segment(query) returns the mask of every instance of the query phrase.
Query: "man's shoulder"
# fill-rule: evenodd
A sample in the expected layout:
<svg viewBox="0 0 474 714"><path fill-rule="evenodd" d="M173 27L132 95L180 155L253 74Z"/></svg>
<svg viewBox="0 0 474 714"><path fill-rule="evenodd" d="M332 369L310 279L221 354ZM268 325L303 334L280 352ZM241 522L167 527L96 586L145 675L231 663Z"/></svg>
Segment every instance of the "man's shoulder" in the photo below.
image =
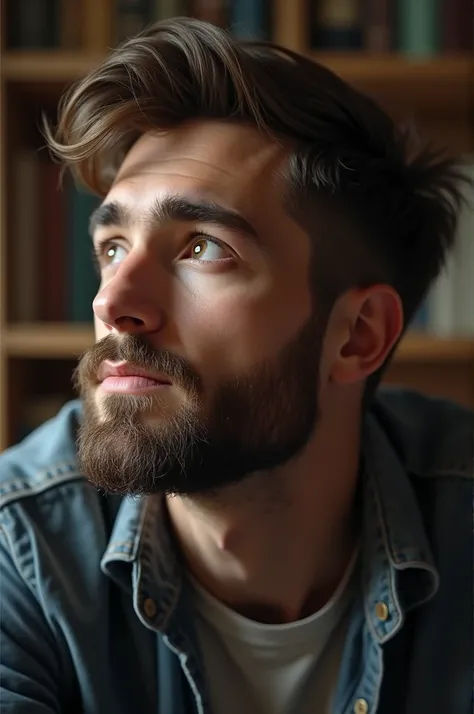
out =
<svg viewBox="0 0 474 714"><path fill-rule="evenodd" d="M75 444L75 434L82 407L77 399L64 405L57 415L43 424L16 445L9 448L0 455L0 511L11 503L40 494L63 483L76 480L85 481L77 467Z"/></svg>
<svg viewBox="0 0 474 714"><path fill-rule="evenodd" d="M373 412L411 475L420 476L449 476L465 478L472 478L474 466L474 410L446 399L429 396L412 390L385 386L378 391L372 407Z"/></svg>

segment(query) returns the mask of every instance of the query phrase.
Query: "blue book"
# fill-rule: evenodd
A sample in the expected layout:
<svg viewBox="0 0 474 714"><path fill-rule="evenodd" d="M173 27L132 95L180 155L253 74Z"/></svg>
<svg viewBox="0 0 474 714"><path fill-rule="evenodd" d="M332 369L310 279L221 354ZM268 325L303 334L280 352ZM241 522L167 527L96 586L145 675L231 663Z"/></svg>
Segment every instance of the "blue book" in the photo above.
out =
<svg viewBox="0 0 474 714"><path fill-rule="evenodd" d="M265 40L268 39L268 29L266 19L266 13L268 0L233 0L231 4L230 13L231 29L232 35L236 38L244 40L249 39Z"/></svg>

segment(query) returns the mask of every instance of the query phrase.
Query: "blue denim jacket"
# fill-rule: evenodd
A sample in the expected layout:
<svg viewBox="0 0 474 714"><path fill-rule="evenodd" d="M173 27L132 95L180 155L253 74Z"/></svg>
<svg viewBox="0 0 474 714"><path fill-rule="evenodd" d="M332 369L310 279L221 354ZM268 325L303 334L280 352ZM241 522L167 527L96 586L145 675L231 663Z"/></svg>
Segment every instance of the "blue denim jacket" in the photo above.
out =
<svg viewBox="0 0 474 714"><path fill-rule="evenodd" d="M1 578L0 711L4 714L50 714L54 712L97 714L160 714L209 713L211 709L182 567L166 527L162 501L158 497L133 499L102 495L85 480L76 466L74 440L81 404L75 400L21 443L0 455L0 572ZM334 714L361 712L388 714L469 714L472 710L473 611L472 588L473 539L472 534L474 416L460 407L409 392L381 390L365 422L362 444L361 504L363 528L359 594L354 603L334 701Z"/></svg>

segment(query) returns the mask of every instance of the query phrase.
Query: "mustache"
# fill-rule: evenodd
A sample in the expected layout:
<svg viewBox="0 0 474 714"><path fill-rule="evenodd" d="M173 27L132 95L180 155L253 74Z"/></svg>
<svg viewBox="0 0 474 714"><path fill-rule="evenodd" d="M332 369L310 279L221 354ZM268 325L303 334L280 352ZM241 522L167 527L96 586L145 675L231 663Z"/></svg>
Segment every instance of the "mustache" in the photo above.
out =
<svg viewBox="0 0 474 714"><path fill-rule="evenodd" d="M173 382L189 391L199 393L201 389L201 381L199 376L192 368L185 359L167 350L155 350L141 337L135 335L127 334L118 338L113 335L107 335L94 345L81 356L80 361L73 374L73 381L77 390L82 391L87 385L97 382L97 373L102 362L106 360L115 362L126 361L139 368L165 374Z"/></svg>

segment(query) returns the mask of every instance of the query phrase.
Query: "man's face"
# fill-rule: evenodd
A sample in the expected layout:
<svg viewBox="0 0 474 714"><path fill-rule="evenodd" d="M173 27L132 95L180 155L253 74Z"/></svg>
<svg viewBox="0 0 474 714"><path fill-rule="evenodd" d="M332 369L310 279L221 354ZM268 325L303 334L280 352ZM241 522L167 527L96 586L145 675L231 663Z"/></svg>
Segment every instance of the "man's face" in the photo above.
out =
<svg viewBox="0 0 474 714"><path fill-rule="evenodd" d="M324 326L323 320L315 316L309 273L311 249L309 238L286 213L283 200L284 182L278 172L286 166L288 151L249 127L219 122L195 122L160 135L144 135L129 153L95 220L94 241L101 265L102 283L94 304L97 344L82 357L76 373L78 387L84 402L84 418L79 431L78 456L81 467L94 484L111 491L133 494L159 492L187 494L215 491L259 471L268 470L287 462L308 442L317 420L318 376Z"/></svg>

